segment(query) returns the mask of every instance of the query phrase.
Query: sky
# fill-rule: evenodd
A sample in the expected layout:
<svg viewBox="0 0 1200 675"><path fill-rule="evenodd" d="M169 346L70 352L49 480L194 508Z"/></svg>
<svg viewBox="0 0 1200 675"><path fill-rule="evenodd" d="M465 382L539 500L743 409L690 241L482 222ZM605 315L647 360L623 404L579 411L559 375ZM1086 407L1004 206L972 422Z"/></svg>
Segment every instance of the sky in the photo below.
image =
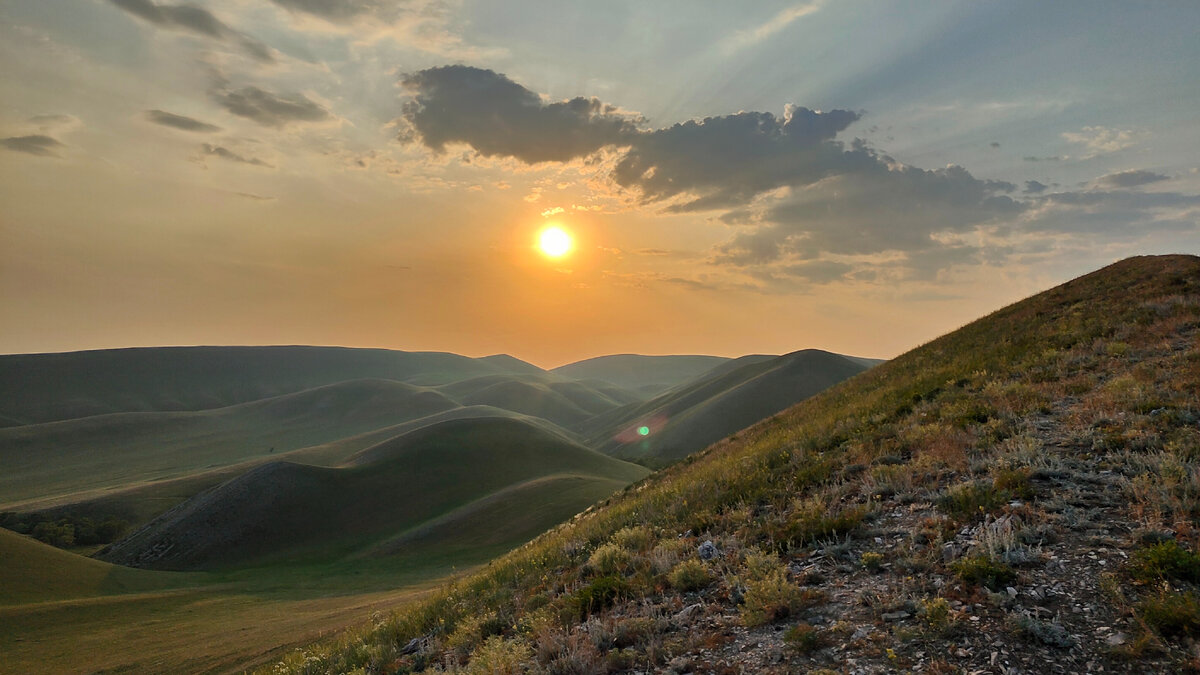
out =
<svg viewBox="0 0 1200 675"><path fill-rule="evenodd" d="M476 356L505 352L547 368L606 353L742 355L816 348L887 359L1012 302L1132 254L1200 253L1200 3L895 1L723 2L481 2L446 0L0 0L0 353L22 353L155 345L308 344L447 351ZM551 225L571 233L574 249L559 259L538 252L537 234Z"/></svg>

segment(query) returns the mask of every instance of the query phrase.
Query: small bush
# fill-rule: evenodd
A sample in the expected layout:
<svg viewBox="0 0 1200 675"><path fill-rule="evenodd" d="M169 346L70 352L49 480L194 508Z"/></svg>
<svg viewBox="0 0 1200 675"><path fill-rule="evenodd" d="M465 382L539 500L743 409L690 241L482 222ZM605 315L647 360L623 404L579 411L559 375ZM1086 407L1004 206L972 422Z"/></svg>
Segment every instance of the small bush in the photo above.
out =
<svg viewBox="0 0 1200 675"><path fill-rule="evenodd" d="M1173 593L1164 591L1158 595L1147 598L1137 605L1137 613L1149 626L1165 637L1178 636L1200 636L1200 600L1195 593Z"/></svg>
<svg viewBox="0 0 1200 675"><path fill-rule="evenodd" d="M784 635L784 642L801 654L809 654L821 648L826 642L825 637L819 629L806 623L800 623L789 629Z"/></svg>
<svg viewBox="0 0 1200 675"><path fill-rule="evenodd" d="M1016 573L1010 566L993 560L985 556L974 556L961 559L952 564L952 568L961 579L968 583L982 585L994 591L998 591L1005 585L1016 579Z"/></svg>
<svg viewBox="0 0 1200 675"><path fill-rule="evenodd" d="M712 577L704 563L695 559L690 559L679 563L671 572L668 579L673 587L682 592L687 592L701 589L711 585Z"/></svg>
<svg viewBox="0 0 1200 675"><path fill-rule="evenodd" d="M641 526L636 527L628 527L618 530L611 538L611 542L629 551L636 552L644 551L649 548L653 538L649 530Z"/></svg>
<svg viewBox="0 0 1200 675"><path fill-rule="evenodd" d="M883 555L877 552L865 552L861 555L860 562L863 567L872 572L877 571L881 568L884 557Z"/></svg>
<svg viewBox="0 0 1200 675"><path fill-rule="evenodd" d="M581 619L586 618L592 614L603 610L613 605L617 600L628 596L631 589L628 583L616 576L604 576L594 580L588 585L579 590L574 597L575 614Z"/></svg>
<svg viewBox="0 0 1200 675"><path fill-rule="evenodd" d="M946 599L942 598L933 598L926 600L922 600L917 612L918 616L931 628L937 630L941 630L950 625L950 606Z"/></svg>
<svg viewBox="0 0 1200 675"><path fill-rule="evenodd" d="M1047 645L1063 649L1068 649L1076 645L1076 641L1059 622L1044 622L1027 615L1021 615L1014 620L1013 625L1017 632L1027 636Z"/></svg>
<svg viewBox="0 0 1200 675"><path fill-rule="evenodd" d="M472 653L470 662L466 670L467 675L518 675L527 671L526 665L532 660L534 653L530 646L523 641L517 640L505 640L498 636L491 636Z"/></svg>
<svg viewBox="0 0 1200 675"><path fill-rule="evenodd" d="M744 625L751 627L775 622L814 605L824 599L824 594L819 591L801 588L788 580L784 571L782 569L771 572L764 578L748 581L743 599L743 604L740 610Z"/></svg>
<svg viewBox="0 0 1200 675"><path fill-rule="evenodd" d="M1167 540L1136 552L1127 569L1131 577L1136 580L1149 583L1164 578L1171 578L1200 583L1200 555L1180 545L1175 540Z"/></svg>
<svg viewBox="0 0 1200 675"><path fill-rule="evenodd" d="M993 488L1005 495L1004 501L1014 498L1025 500L1030 500L1034 498L1035 494L1030 481L1031 471L1027 468L1023 467L1016 469L1000 469L995 472L993 483Z"/></svg>
<svg viewBox="0 0 1200 675"><path fill-rule="evenodd" d="M588 564L598 575L610 575L622 572L629 566L631 559L630 554L622 547L615 543L606 543L595 550L589 558Z"/></svg>

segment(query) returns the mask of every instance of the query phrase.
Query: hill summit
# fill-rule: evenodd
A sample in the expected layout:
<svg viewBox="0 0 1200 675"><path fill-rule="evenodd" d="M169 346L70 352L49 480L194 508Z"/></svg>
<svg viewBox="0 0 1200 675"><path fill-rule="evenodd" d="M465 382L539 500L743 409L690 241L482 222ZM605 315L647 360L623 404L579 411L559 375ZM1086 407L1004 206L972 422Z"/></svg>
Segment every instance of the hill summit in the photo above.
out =
<svg viewBox="0 0 1200 675"><path fill-rule="evenodd" d="M1020 302L844 382L658 473L409 609L351 635L294 652L268 672L638 672L1176 672L1200 666L1200 552L1200 410L1200 257L1168 256L1125 260Z"/></svg>

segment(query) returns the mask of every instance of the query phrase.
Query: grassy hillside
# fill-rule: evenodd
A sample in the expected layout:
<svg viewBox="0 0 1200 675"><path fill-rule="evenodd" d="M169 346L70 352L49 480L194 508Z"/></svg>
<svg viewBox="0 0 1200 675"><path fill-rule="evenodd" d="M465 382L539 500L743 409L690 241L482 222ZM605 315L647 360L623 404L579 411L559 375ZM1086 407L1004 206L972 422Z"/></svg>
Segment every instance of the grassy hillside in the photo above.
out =
<svg viewBox="0 0 1200 675"><path fill-rule="evenodd" d="M662 465L686 456L745 427L749 426L864 370L865 366L839 355L817 350L805 350L765 360L749 357L732 361L741 363L739 367L728 369L729 363L721 364L708 376L681 386L639 405L627 407L589 421L588 428L600 428L588 444L602 452L651 465Z"/></svg>
<svg viewBox="0 0 1200 675"><path fill-rule="evenodd" d="M502 355L476 359L448 353L326 347L282 346L278 347L183 347L104 350L50 354L0 355L0 426L36 423L121 412L185 411L218 408L355 379L383 378L430 386L494 373L543 373L533 365Z"/></svg>
<svg viewBox="0 0 1200 675"><path fill-rule="evenodd" d="M414 672L442 663L471 672L624 672L629 670L727 672L959 672L1038 671L1179 672L1200 666L1190 646L1200 634L1200 427L1200 257L1132 258L1022 301L862 374L661 472L393 618L290 655L268 672Z"/></svg>
<svg viewBox="0 0 1200 675"><path fill-rule="evenodd" d="M207 569L277 561L332 560L372 548L383 541L464 506L536 478L560 475L575 475L594 480L611 490L645 475L643 468L603 456L524 420L504 418L480 418L447 421L424 427L359 452L345 466L330 468L283 462L265 463L179 506L102 553L101 558L123 564L164 569ZM595 501L598 491L589 488L572 495L564 504L541 515L494 524L504 534L503 543L510 545L528 538ZM535 512L537 490L509 494L522 499L507 507Z"/></svg>
<svg viewBox="0 0 1200 675"><path fill-rule="evenodd" d="M573 380L600 380L625 389L648 395L656 394L695 378L729 359L723 357L686 355L652 356L623 354L597 357L554 368L549 372Z"/></svg>
<svg viewBox="0 0 1200 675"><path fill-rule="evenodd" d="M224 408L194 412L124 413L0 429L0 462L6 469L0 476L0 504L36 498L44 499L79 491L119 487L150 480L160 480L316 445L453 409L459 405L434 390L388 380L375 379L350 381Z"/></svg>

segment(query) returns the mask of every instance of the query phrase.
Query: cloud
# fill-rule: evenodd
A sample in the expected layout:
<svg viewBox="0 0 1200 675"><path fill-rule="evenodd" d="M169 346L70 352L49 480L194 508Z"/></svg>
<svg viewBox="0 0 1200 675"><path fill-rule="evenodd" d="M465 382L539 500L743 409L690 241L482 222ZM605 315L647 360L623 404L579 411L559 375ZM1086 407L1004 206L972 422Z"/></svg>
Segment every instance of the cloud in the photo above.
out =
<svg viewBox="0 0 1200 675"><path fill-rule="evenodd" d="M763 42L783 30L797 20L820 10L823 3L819 0L800 3L782 10L763 23L751 29L737 31L720 44L721 51L728 55Z"/></svg>
<svg viewBox="0 0 1200 675"><path fill-rule="evenodd" d="M1066 158L1060 156L1048 156L1044 157L1032 156L1026 156L1022 159L1027 162L1055 161L1060 161Z"/></svg>
<svg viewBox="0 0 1200 675"><path fill-rule="evenodd" d="M157 4L151 0L109 0L117 7L143 20L160 27L188 32L235 45L260 62L269 63L275 62L270 48L260 42L231 28L204 8L189 4Z"/></svg>
<svg viewBox="0 0 1200 675"><path fill-rule="evenodd" d="M17 136L0 139L0 146L9 150L44 157L60 157L54 150L66 146L57 140L49 136L39 134L35 135Z"/></svg>
<svg viewBox="0 0 1200 675"><path fill-rule="evenodd" d="M1027 194L1039 194L1044 192L1049 186L1038 181L1034 180L1025 181L1025 187L1024 192Z"/></svg>
<svg viewBox="0 0 1200 675"><path fill-rule="evenodd" d="M220 131L220 127L189 117L175 114L160 110L149 110L144 114L148 120L157 124L187 131L208 133Z"/></svg>
<svg viewBox="0 0 1200 675"><path fill-rule="evenodd" d="M221 146L206 143L201 146L202 154L208 156L213 156L239 163L242 163L267 168L274 168L274 166L260 159L252 157L247 157Z"/></svg>
<svg viewBox="0 0 1200 675"><path fill-rule="evenodd" d="M1001 147L1001 143L993 141L988 145L993 149L997 149Z"/></svg>
<svg viewBox="0 0 1200 675"><path fill-rule="evenodd" d="M276 94L254 86L247 86L235 90L219 87L210 92L213 99L231 113L247 118L266 126L281 127L294 122L316 122L331 118L329 111L319 104L299 93L285 94Z"/></svg>
<svg viewBox="0 0 1200 675"><path fill-rule="evenodd" d="M1161 181L1169 180L1169 176L1152 172L1147 170L1129 170L1108 174L1097 179L1098 183L1111 187L1122 188L1130 188Z"/></svg>
<svg viewBox="0 0 1200 675"><path fill-rule="evenodd" d="M397 11L399 5L404 4L393 0L270 0L275 4L288 10L313 15L332 22L345 22L364 15L376 15L383 14L387 10Z"/></svg>
<svg viewBox="0 0 1200 675"><path fill-rule="evenodd" d="M70 132L82 126L81 120L73 115L65 114L42 114L31 117L27 122L43 134Z"/></svg>
<svg viewBox="0 0 1200 675"><path fill-rule="evenodd" d="M1087 153L1083 159L1089 159L1098 155L1116 152L1132 146L1136 143L1136 138L1141 135L1131 130L1125 130L1096 126L1083 127L1080 132L1065 132L1060 135L1068 142L1084 146Z"/></svg>
<svg viewBox="0 0 1200 675"><path fill-rule="evenodd" d="M638 119L594 98L577 97L566 101L547 103L535 93L494 71L460 65L433 68L406 75L401 82L413 93L413 100L403 106L402 116L411 129L401 134L401 140L418 141L434 151L443 152L448 144L464 143L485 157L511 157L530 164L542 162L564 162L589 155L607 145L627 143L636 131Z"/></svg>
<svg viewBox="0 0 1200 675"><path fill-rule="evenodd" d="M811 184L829 175L854 170L855 165L875 163L876 159L861 151L845 152L842 144L830 139L860 117L858 113L842 110L819 112L800 107L788 107L782 119L763 112L742 112L731 115L694 120L638 135L629 151L616 165L612 178L621 186L639 190L645 203L691 194L692 199L670 207L675 211L707 210L742 204L755 195L783 186Z"/></svg>

